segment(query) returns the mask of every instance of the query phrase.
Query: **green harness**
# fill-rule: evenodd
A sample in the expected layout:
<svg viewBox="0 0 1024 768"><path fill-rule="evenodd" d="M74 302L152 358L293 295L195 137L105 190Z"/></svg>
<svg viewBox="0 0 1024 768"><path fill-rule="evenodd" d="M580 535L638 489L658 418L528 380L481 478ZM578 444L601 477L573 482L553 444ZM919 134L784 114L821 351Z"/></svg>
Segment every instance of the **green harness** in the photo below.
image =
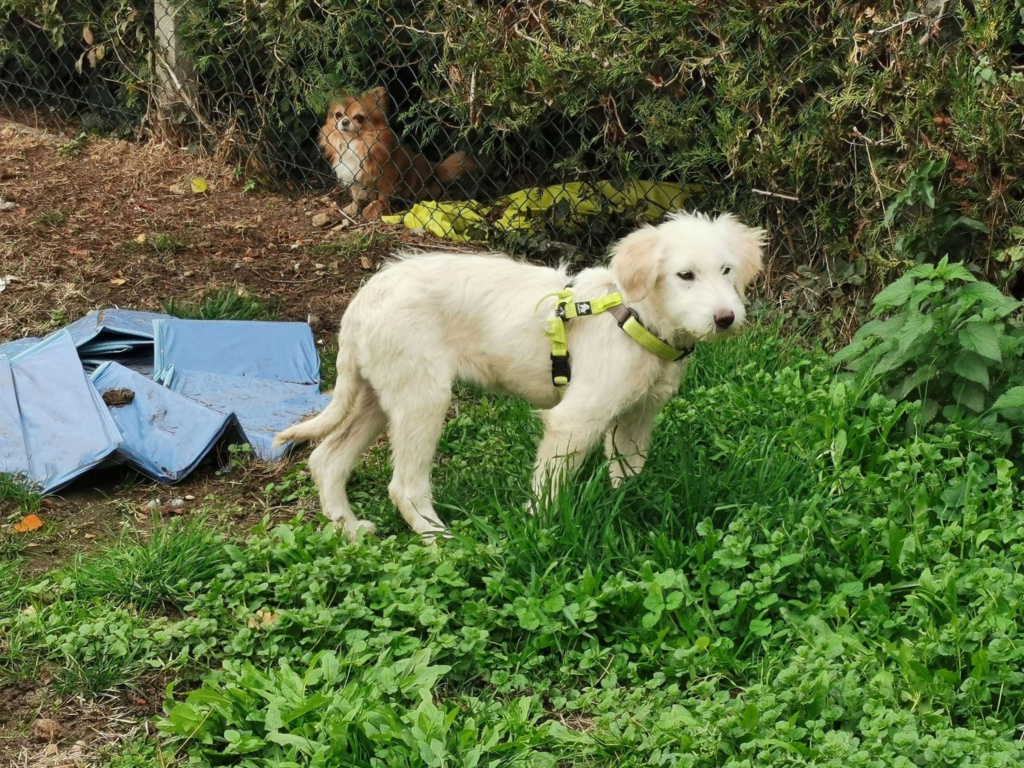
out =
<svg viewBox="0 0 1024 768"><path fill-rule="evenodd" d="M542 298L538 305L551 296L555 296L558 301L553 318L549 320L545 334L551 341L552 381L555 387L564 388L572 378L567 343L566 322L572 319L609 312L614 316L623 331L648 351L665 360L676 361L683 359L693 351L693 346L679 350L658 338L642 325L635 310L625 306L621 295L617 292L590 301L575 301L571 286Z"/></svg>

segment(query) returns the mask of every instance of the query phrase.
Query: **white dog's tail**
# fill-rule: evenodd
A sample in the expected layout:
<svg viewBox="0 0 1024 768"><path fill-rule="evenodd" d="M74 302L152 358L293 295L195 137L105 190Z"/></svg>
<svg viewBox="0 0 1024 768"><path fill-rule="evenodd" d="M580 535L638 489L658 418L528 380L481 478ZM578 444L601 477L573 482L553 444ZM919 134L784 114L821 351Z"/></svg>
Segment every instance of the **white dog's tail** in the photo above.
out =
<svg viewBox="0 0 1024 768"><path fill-rule="evenodd" d="M354 354L342 342L337 357L337 380L331 401L318 415L290 427L275 435L272 445L279 447L292 442L304 442L324 437L342 425L352 409L358 390L358 367Z"/></svg>

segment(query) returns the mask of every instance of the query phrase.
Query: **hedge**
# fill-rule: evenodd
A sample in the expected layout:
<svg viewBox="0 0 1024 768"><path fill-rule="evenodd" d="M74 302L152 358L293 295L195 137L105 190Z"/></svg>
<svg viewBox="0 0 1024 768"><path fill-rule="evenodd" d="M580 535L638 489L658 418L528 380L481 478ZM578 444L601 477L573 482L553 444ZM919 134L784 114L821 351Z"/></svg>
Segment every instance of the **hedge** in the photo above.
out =
<svg viewBox="0 0 1024 768"><path fill-rule="evenodd" d="M1024 258L1021 173L1024 161L1024 1L902 2L595 0L435 0L384 2L377 0L179 0L181 46L193 64L203 126L194 126L196 139L227 148L247 170L279 182L327 184L314 136L331 93L386 84L395 104L394 121L407 142L436 157L462 146L493 158L482 197L530 185L584 180L655 179L699 185L698 208L733 211L770 228L777 263L856 281L867 272L884 272L899 262L934 260L949 252L1010 287ZM58 95L104 105L105 112L144 124L152 78L152 7L119 0L111 2L0 0L0 94L43 102Z"/></svg>

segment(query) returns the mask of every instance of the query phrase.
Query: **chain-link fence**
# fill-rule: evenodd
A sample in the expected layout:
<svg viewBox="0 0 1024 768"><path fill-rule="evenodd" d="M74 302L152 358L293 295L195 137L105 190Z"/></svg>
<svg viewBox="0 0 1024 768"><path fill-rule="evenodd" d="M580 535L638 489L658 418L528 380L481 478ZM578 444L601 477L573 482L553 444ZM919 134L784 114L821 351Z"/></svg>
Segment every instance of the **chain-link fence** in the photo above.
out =
<svg viewBox="0 0 1024 768"><path fill-rule="evenodd" d="M333 187L351 196L350 216L406 214L404 222L453 239L486 240L506 248L598 252L619 233L674 208L732 212L769 229L776 264L827 272L829 286L862 278L866 264L932 258L954 250L1009 283L1024 252L1015 224L1022 214L1024 11L1021 2L897 2L593 0L310 0L0 0L0 100L10 114L90 130L172 139L220 153L249 177L295 189Z"/></svg>

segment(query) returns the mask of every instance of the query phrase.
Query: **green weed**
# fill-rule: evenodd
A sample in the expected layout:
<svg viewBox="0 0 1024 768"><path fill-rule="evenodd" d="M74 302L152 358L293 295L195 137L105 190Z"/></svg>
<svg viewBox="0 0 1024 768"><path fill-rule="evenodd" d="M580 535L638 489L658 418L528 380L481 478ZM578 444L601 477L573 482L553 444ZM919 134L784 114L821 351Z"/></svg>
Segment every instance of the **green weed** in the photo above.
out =
<svg viewBox="0 0 1024 768"><path fill-rule="evenodd" d="M33 486L20 477L6 474L0 474L0 517L22 516L35 513L39 510L43 498Z"/></svg>
<svg viewBox="0 0 1024 768"><path fill-rule="evenodd" d="M170 299L163 303L163 311L170 315L181 318L215 320L276 320L279 315L279 309L276 305L266 302L243 291L225 289L209 292L197 301L178 300Z"/></svg>
<svg viewBox="0 0 1024 768"><path fill-rule="evenodd" d="M188 250L191 244L186 234L178 232L155 232L141 235L134 239L122 244L121 249L128 254L145 254L150 253L162 256L167 256Z"/></svg>
<svg viewBox="0 0 1024 768"><path fill-rule="evenodd" d="M128 537L98 556L80 557L53 578L60 581L63 593L79 601L90 601L99 597L112 604L130 606L142 611L169 606L181 607L191 597L195 584L202 584L214 575L226 559L218 536L203 519L193 519L181 524L158 524L146 538Z"/></svg>
<svg viewBox="0 0 1024 768"><path fill-rule="evenodd" d="M45 226L54 227L62 226L67 220L67 214L59 210L48 210L41 212L33 219L34 223Z"/></svg>
<svg viewBox="0 0 1024 768"><path fill-rule="evenodd" d="M355 259L368 252L386 249L394 242L394 235L374 229L367 231L358 231L348 234L343 234L337 242L317 245L311 247L309 252L319 255L328 255L346 259Z"/></svg>

